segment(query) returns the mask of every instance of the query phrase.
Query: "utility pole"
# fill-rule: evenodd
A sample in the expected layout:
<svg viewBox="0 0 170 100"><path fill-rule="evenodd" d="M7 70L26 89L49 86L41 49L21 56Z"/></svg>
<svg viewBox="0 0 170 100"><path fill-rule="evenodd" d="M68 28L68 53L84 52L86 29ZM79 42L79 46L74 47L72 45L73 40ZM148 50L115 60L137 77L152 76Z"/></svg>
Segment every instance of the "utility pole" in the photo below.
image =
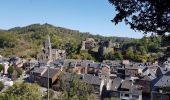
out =
<svg viewBox="0 0 170 100"><path fill-rule="evenodd" d="M47 100L49 100L49 64L47 64L48 70L48 83L47 96L48 96Z"/></svg>

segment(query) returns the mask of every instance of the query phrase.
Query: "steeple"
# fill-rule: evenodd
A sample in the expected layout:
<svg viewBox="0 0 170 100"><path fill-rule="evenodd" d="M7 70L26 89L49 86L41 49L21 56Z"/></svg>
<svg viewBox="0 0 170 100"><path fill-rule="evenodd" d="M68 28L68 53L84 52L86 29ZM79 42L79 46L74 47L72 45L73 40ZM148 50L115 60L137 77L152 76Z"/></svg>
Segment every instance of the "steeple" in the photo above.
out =
<svg viewBox="0 0 170 100"><path fill-rule="evenodd" d="M52 53L51 48L52 50L51 45L50 36L48 35L44 45L45 47L45 53L47 62L50 62L52 59L52 54L51 51Z"/></svg>

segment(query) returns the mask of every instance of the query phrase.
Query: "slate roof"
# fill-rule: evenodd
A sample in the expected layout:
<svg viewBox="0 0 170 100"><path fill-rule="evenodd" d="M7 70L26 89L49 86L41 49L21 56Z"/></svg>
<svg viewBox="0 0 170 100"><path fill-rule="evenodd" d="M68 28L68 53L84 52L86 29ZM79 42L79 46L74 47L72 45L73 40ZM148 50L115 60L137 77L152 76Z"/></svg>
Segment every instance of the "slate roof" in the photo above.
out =
<svg viewBox="0 0 170 100"><path fill-rule="evenodd" d="M46 67L41 67L39 68L33 68L35 69L31 71L34 73L39 73L39 74L43 72L43 71L47 69Z"/></svg>
<svg viewBox="0 0 170 100"><path fill-rule="evenodd" d="M130 90L130 93L137 94L142 94L142 87L137 85L133 85Z"/></svg>
<svg viewBox="0 0 170 100"><path fill-rule="evenodd" d="M158 87L165 86L170 86L170 76L164 75L160 78L159 79L155 84L154 86Z"/></svg>
<svg viewBox="0 0 170 100"><path fill-rule="evenodd" d="M162 74L170 75L170 68L166 68L160 67Z"/></svg>
<svg viewBox="0 0 170 100"><path fill-rule="evenodd" d="M60 69L53 68L49 68L49 77L51 78L55 76L57 73L58 75L58 73ZM48 68L46 71L42 76L43 77L48 77Z"/></svg>
<svg viewBox="0 0 170 100"><path fill-rule="evenodd" d="M82 74L82 81L83 81L89 84L94 85L100 85L100 81L101 82L98 76L96 76L89 74Z"/></svg>
<svg viewBox="0 0 170 100"><path fill-rule="evenodd" d="M133 64L135 65L131 64L126 64L125 67L127 69L138 69L138 65Z"/></svg>
<svg viewBox="0 0 170 100"><path fill-rule="evenodd" d="M124 89L129 89L130 90L132 85L132 81L128 80L124 80L122 83L121 88Z"/></svg>
<svg viewBox="0 0 170 100"><path fill-rule="evenodd" d="M120 87L122 79L120 78L116 78L112 80L111 89L111 90L115 91Z"/></svg>
<svg viewBox="0 0 170 100"><path fill-rule="evenodd" d="M120 92L124 92L136 94L142 94L142 91L141 86L137 85L133 85L132 82L133 81L127 80L126 80L122 82L121 88L124 89L129 89L129 91L122 91Z"/></svg>

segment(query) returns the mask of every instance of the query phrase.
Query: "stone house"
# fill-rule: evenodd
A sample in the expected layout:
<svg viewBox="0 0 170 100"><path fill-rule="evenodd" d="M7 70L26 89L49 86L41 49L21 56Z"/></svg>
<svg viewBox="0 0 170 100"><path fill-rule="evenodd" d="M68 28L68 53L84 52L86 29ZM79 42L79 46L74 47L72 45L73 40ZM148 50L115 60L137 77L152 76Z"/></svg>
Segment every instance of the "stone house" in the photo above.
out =
<svg viewBox="0 0 170 100"><path fill-rule="evenodd" d="M48 85L48 67L44 67L40 68L35 68L32 72L31 70L30 78L31 76L31 81L34 82L35 82L41 85L42 86L47 87ZM59 76L62 72L60 69L56 68L49 68L49 86L52 87L52 86L57 80Z"/></svg>
<svg viewBox="0 0 170 100"><path fill-rule="evenodd" d="M38 61L34 59L32 59L24 63L23 67L26 72L28 72L32 70L37 64L38 66Z"/></svg>
<svg viewBox="0 0 170 100"><path fill-rule="evenodd" d="M142 87L142 93L143 99L148 100L152 99L151 98L152 84L152 80L146 75L144 76L139 77L139 79L136 79L134 84L137 85L143 86Z"/></svg>
<svg viewBox="0 0 170 100"><path fill-rule="evenodd" d="M138 77L138 67L130 64L126 64L125 67L125 75L127 76L134 77Z"/></svg>
<svg viewBox="0 0 170 100"><path fill-rule="evenodd" d="M47 70L41 77L41 79L40 84L45 87L48 87L48 78L49 80L49 87L51 88L56 81L57 83L57 81L59 78L59 76L61 73L60 69L53 68L49 68L49 79L48 76L48 68Z"/></svg>
<svg viewBox="0 0 170 100"><path fill-rule="evenodd" d="M151 94L151 100L169 100L170 99L170 95L169 91L165 90L168 88L169 88L170 84L170 76L164 75L160 77L158 77L152 81L153 86L152 90L153 90Z"/></svg>
<svg viewBox="0 0 170 100"><path fill-rule="evenodd" d="M126 100L142 100L142 90L140 86L136 85L134 85L132 81L128 80L124 80L121 85L120 90L120 99L123 100L121 99Z"/></svg>
<svg viewBox="0 0 170 100"><path fill-rule="evenodd" d="M40 83L42 75L47 71L47 67L41 67L39 68L33 68L35 69L31 71L30 74L31 81L34 82Z"/></svg>

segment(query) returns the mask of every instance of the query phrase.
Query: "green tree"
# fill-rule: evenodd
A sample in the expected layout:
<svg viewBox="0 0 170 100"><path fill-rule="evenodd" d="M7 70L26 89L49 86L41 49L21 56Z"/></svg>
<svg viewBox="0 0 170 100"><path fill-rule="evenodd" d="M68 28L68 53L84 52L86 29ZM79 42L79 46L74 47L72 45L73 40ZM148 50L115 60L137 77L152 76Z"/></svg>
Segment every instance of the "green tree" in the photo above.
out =
<svg viewBox="0 0 170 100"><path fill-rule="evenodd" d="M2 83L0 80L0 89L1 91L4 87L3 81Z"/></svg>
<svg viewBox="0 0 170 100"><path fill-rule="evenodd" d="M21 76L23 72L21 68L15 68L15 69L17 73L17 77L20 77Z"/></svg>
<svg viewBox="0 0 170 100"><path fill-rule="evenodd" d="M121 60L123 60L123 56L121 52L119 51L115 54L116 58L116 59Z"/></svg>
<svg viewBox="0 0 170 100"><path fill-rule="evenodd" d="M0 66L0 72L3 71L4 67L1 63Z"/></svg>
<svg viewBox="0 0 170 100"><path fill-rule="evenodd" d="M12 66L10 66L7 71L9 75L10 73L10 75L13 74L14 70L14 67Z"/></svg>
<svg viewBox="0 0 170 100"><path fill-rule="evenodd" d="M126 55L125 53L126 58L133 59L134 58L134 54L133 47L128 47L127 51L126 49Z"/></svg>
<svg viewBox="0 0 170 100"><path fill-rule="evenodd" d="M141 54L142 55L143 55L147 54L146 50L144 46L139 46L139 51Z"/></svg>
<svg viewBox="0 0 170 100"><path fill-rule="evenodd" d="M66 77L62 76L61 75L60 82L60 86L63 92L61 99L62 97L62 100L88 100L89 97L93 97L91 96L92 94L92 90L93 90L91 86L92 85L89 85L81 81L76 74L72 74L70 75L71 77L67 79L63 79Z"/></svg>
<svg viewBox="0 0 170 100"><path fill-rule="evenodd" d="M5 91L3 96L2 96L1 100L42 100L42 94L40 90L40 87L36 84L22 83L23 84L15 83L14 85L10 87Z"/></svg>
<svg viewBox="0 0 170 100"><path fill-rule="evenodd" d="M166 32L170 32L169 25L170 27L170 19L168 15L170 14L169 9L170 5L170 1L168 0L109 0L110 3L114 5L117 12L117 13L113 20L111 21L114 22L116 24L120 23L118 22L126 21L124 22L132 28L132 29L142 31L146 33L153 32L159 34L165 34Z"/></svg>
<svg viewBox="0 0 170 100"><path fill-rule="evenodd" d="M52 100L53 100L54 92L51 88L49 91L49 99ZM45 96L46 100L48 98L48 94L46 94Z"/></svg>

